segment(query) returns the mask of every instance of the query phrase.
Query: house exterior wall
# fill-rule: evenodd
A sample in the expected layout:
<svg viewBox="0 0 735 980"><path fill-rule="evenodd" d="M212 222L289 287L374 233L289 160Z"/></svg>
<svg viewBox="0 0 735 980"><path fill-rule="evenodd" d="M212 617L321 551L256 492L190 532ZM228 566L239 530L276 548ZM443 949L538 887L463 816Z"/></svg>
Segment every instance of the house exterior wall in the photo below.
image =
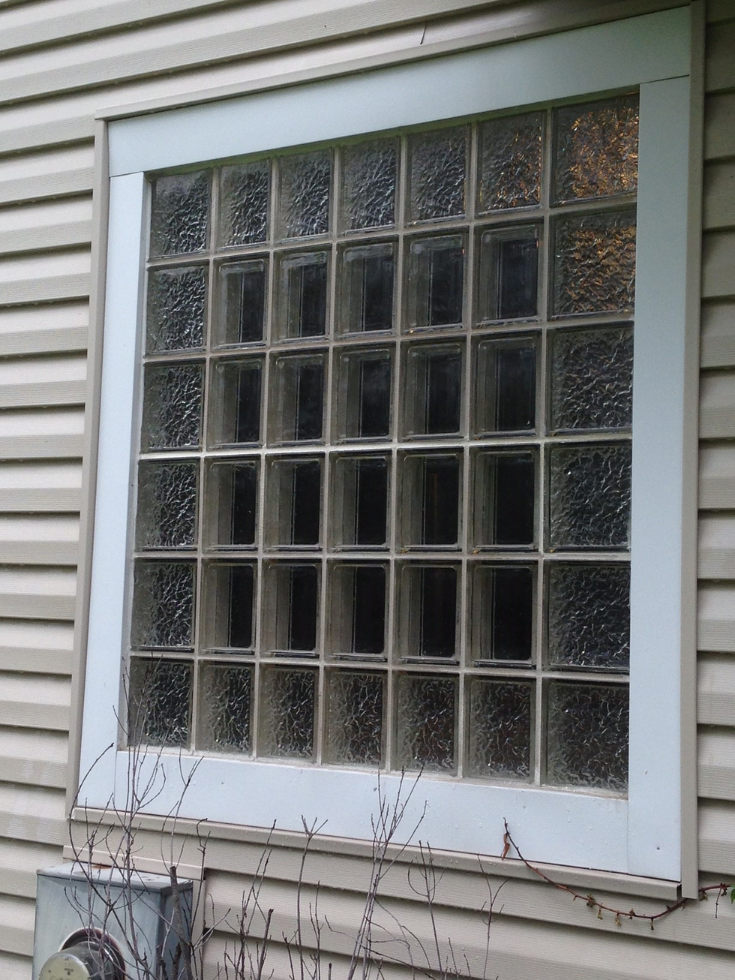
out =
<svg viewBox="0 0 735 980"><path fill-rule="evenodd" d="M67 816L74 765L80 666L74 652L85 608L84 577L76 578L85 447L85 356L88 343L95 111L153 99L182 98L216 87L247 91L290 72L310 73L330 64L382 57L455 38L485 36L487 43L560 30L678 5L664 0L495 2L484 0L155 0L0 0L0 969L7 980L29 980L36 869L58 862L69 839ZM735 343L735 2L710 0L706 4L701 378L700 403L698 670L699 767L698 857L702 885L735 877ZM489 861L485 867L494 887L510 874L497 902L502 911L490 929L489 977L586 979L731 977L735 961L735 917L727 901L714 916L713 903L695 903L650 928L647 922L614 923L516 867L508 871ZM316 845L306 867L306 885L322 882L318 906L332 925L321 937L338 973L359 916L368 870L365 847L345 840ZM443 854L436 912L439 933L467 952L473 975L482 974L487 929L479 912L488 901L487 878L474 858ZM265 834L217 825L209 830L206 887L216 921L239 903L263 853ZM304 843L296 835L276 834L261 903L276 909L273 934L294 932L294 888ZM673 892L641 881L586 875L578 887L614 907L658 911ZM384 883L385 905L426 943L431 924L399 861ZM157 869L159 822L145 817L138 833L142 864ZM222 920L205 956L212 970L235 922ZM183 828L181 870L197 867L196 839ZM288 972L286 947L275 942L271 962L278 976ZM574 885L574 873L558 873Z"/></svg>

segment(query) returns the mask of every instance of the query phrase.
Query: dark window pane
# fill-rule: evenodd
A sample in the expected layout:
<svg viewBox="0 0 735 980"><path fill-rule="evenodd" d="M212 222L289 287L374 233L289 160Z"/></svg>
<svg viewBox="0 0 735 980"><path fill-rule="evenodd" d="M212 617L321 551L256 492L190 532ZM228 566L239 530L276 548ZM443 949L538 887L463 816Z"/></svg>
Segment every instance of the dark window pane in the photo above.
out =
<svg viewBox="0 0 735 980"><path fill-rule="evenodd" d="M352 652L366 654L381 654L384 649L385 610L385 571L384 567L359 566L354 569L353 630Z"/></svg>
<svg viewBox="0 0 735 980"><path fill-rule="evenodd" d="M510 240L500 240L497 244L497 315L499 319L505 319L534 316L537 312L538 254L536 237L528 239Z"/></svg>
<svg viewBox="0 0 735 980"><path fill-rule="evenodd" d="M298 288L300 295L298 322L298 337L316 336L324 334L326 321L327 266L323 263L305 265L292 269L291 274L294 278L299 278Z"/></svg>
<svg viewBox="0 0 735 980"><path fill-rule="evenodd" d="M420 571L420 604L421 610L420 621L421 625L420 648L421 655L435 657L455 657L456 609L456 573L453 568L439 567L434 568L424 567Z"/></svg>
<svg viewBox="0 0 735 980"><path fill-rule="evenodd" d="M228 307L232 304L239 310L239 342L244 343L262 340L263 330L265 295L265 268L255 269L245 268L239 276L231 275L227 277L228 295L227 299Z"/></svg>
<svg viewBox="0 0 735 980"><path fill-rule="evenodd" d="M501 545L517 545L532 544L534 536L534 461L531 456L498 455L494 460L493 500L494 544Z"/></svg>
<svg viewBox="0 0 735 980"><path fill-rule="evenodd" d="M358 459L356 477L355 545L383 545L386 540L387 497L388 487L386 462L381 459Z"/></svg>
<svg viewBox="0 0 735 980"><path fill-rule="evenodd" d="M254 543L255 539L257 487L257 468L252 465L234 467L232 474L232 497L231 544L236 545L249 545Z"/></svg>
<svg viewBox="0 0 735 980"><path fill-rule="evenodd" d="M430 254L428 312L428 325L435 326L458 323L462 321L463 265L464 256L462 247L453 247L444 248L433 248Z"/></svg>
<svg viewBox="0 0 735 980"><path fill-rule="evenodd" d="M320 520L321 464L317 461L294 464L292 471L292 498L291 543L295 545L314 545L319 543Z"/></svg>
<svg viewBox="0 0 735 980"><path fill-rule="evenodd" d="M359 435L364 438L385 436L389 433L390 415L390 391L391 371L390 360L384 356L376 359L363 359L360 364L360 400Z"/></svg>
<svg viewBox="0 0 735 980"><path fill-rule="evenodd" d="M535 421L535 348L526 346L524 347L498 347L495 356L495 379L496 429L510 431L533 428Z"/></svg>
<svg viewBox="0 0 735 980"><path fill-rule="evenodd" d="M317 569L312 566L293 566L290 570L289 633L289 649L297 651L314 651L316 644L317 604Z"/></svg>
<svg viewBox="0 0 735 980"><path fill-rule="evenodd" d="M261 376L261 369L260 364L252 364L241 369L239 373L237 395L237 411L235 441L239 443L246 443L257 442L260 437Z"/></svg>
<svg viewBox="0 0 735 980"><path fill-rule="evenodd" d="M381 330L390 330L392 326L394 265L392 254L367 255L363 260L362 329L366 331Z"/></svg>
<svg viewBox="0 0 735 980"><path fill-rule="evenodd" d="M492 625L491 638L493 659L508 660L527 660L531 658L532 625L533 575L529 568L511 568L505 569L495 568L492 574Z"/></svg>
<svg viewBox="0 0 735 980"><path fill-rule="evenodd" d="M461 399L461 372L462 360L460 352L453 353L433 353L426 358L426 421L425 432L429 435L459 431L460 425Z"/></svg>
<svg viewBox="0 0 735 980"><path fill-rule="evenodd" d="M228 646L246 649L252 647L253 605L253 592L254 578L252 566L245 565L230 567L229 612L229 629Z"/></svg>
<svg viewBox="0 0 735 980"><path fill-rule="evenodd" d="M299 365L297 375L296 417L295 436L297 440L321 439L322 431L323 405L323 363L306 363Z"/></svg>
<svg viewBox="0 0 735 980"><path fill-rule="evenodd" d="M422 545L445 545L456 544L458 536L459 490L459 460L455 457L426 457L423 462L423 488Z"/></svg>

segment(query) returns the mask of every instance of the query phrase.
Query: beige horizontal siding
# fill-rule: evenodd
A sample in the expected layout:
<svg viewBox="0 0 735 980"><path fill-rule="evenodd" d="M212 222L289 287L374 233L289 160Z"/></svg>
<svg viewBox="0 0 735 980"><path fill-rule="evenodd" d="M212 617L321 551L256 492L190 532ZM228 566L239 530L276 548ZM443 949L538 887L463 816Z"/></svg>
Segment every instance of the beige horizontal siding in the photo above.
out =
<svg viewBox="0 0 735 980"><path fill-rule="evenodd" d="M717 303L705 303L702 312L701 361L702 368L718 368L735 367L735 304L727 302Z"/></svg>
<svg viewBox="0 0 735 980"><path fill-rule="evenodd" d="M727 92L716 95L710 95L706 101L705 126L705 159L714 160L735 156L735 93Z"/></svg>

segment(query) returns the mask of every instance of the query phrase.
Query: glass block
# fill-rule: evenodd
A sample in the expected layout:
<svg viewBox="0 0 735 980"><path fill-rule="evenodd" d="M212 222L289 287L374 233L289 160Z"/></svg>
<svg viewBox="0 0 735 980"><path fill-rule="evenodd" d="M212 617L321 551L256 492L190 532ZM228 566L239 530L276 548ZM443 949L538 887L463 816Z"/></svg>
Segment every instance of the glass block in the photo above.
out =
<svg viewBox="0 0 735 980"><path fill-rule="evenodd" d="M402 517L400 526L403 548L422 548L431 550L444 547L457 548L459 543L460 527L460 497L462 458L460 454L420 454L410 453L403 456L401 461L403 490L402 495Z"/></svg>
<svg viewBox="0 0 735 980"><path fill-rule="evenodd" d="M383 755L383 721L385 681L383 675L350 671L329 671L327 692L328 710L326 757L332 764L379 766Z"/></svg>
<svg viewBox="0 0 735 980"><path fill-rule="evenodd" d="M326 251L302 252L281 256L278 266L278 312L276 326L277 339L285 339L324 336L327 331L327 320L328 274L330 253Z"/></svg>
<svg viewBox="0 0 735 980"><path fill-rule="evenodd" d="M549 664L560 666L627 670L629 662L630 632L630 568L628 564L576 564L552 563L548 573L548 638L547 643Z"/></svg>
<svg viewBox="0 0 735 980"><path fill-rule="evenodd" d="M423 770L452 773L457 769L455 760L457 681L455 677L408 674L397 677L396 708L396 768L411 770Z"/></svg>
<svg viewBox="0 0 735 980"><path fill-rule="evenodd" d="M339 329L341 333L356 333L393 330L394 315L395 244L385 243L347 247L341 250L339 258Z"/></svg>
<svg viewBox="0 0 735 980"><path fill-rule="evenodd" d="M558 785L581 786L623 793L627 788L628 758L628 730L629 698L627 685L604 685L555 682L549 685L547 705L547 781Z"/></svg>
<svg viewBox="0 0 735 980"><path fill-rule="evenodd" d="M261 342L264 338L265 312L267 285L267 261L263 259L255 259L244 262L223 264L218 269L220 311L213 330L213 346L231 346Z"/></svg>
<svg viewBox="0 0 735 980"><path fill-rule="evenodd" d="M220 446L258 444L261 440L261 416L263 361L261 357L245 360L214 360L212 367L209 416L210 420L209 444Z"/></svg>
<svg viewBox="0 0 735 980"><path fill-rule="evenodd" d="M256 542L258 487L258 463L255 459L235 462L215 462L209 468L207 480L207 499L210 509L207 539L208 546L219 548L253 547Z"/></svg>
<svg viewBox="0 0 735 980"><path fill-rule="evenodd" d="M532 452L483 452L477 454L475 461L474 536L476 547L510 548L531 547L535 544L536 508L536 455Z"/></svg>
<svg viewBox="0 0 735 980"><path fill-rule="evenodd" d="M376 140L345 147L342 153L342 211L340 223L342 230L349 231L366 228L388 226L395 223L397 181L398 177L398 144L396 140Z"/></svg>
<svg viewBox="0 0 735 980"><path fill-rule="evenodd" d="M153 181L150 257L199 252L206 249L208 236L210 193L210 171L199 172L161 177Z"/></svg>
<svg viewBox="0 0 735 980"><path fill-rule="evenodd" d="M254 564L239 562L235 563L213 562L208 565L205 570L207 647L219 651L250 651L254 645L254 605L256 577Z"/></svg>
<svg viewBox="0 0 735 980"><path fill-rule="evenodd" d="M253 710L253 668L248 666L228 666L206 663L201 666L199 681L199 720L197 734L197 748L211 751L246 754L252 754L252 739L251 730Z"/></svg>
<svg viewBox="0 0 735 980"><path fill-rule="evenodd" d="M631 474L631 448L629 442L594 445L555 447L550 451L549 482L549 545L552 550L567 549L627 549L630 543Z"/></svg>
<svg viewBox="0 0 735 980"><path fill-rule="evenodd" d="M340 440L366 439L377 440L390 437L391 427L392 350L372 347L364 350L347 349L338 353L337 370L335 427Z"/></svg>
<svg viewBox="0 0 735 980"><path fill-rule="evenodd" d="M474 433L479 436L503 432L518 432L529 431L535 429L536 409L536 377L537 343L535 339L517 339L499 341L489 340L480 342L477 346L475 380L475 410Z"/></svg>
<svg viewBox="0 0 735 980"><path fill-rule="evenodd" d="M449 235L430 239L415 239L410 242L408 289L408 321L409 331L419 328L434 327L461 326L463 317L465 242L462 235Z"/></svg>
<svg viewBox="0 0 735 980"><path fill-rule="evenodd" d="M170 562L166 561L136 561L134 567L133 604L131 632L131 646L135 649L162 649L191 648L193 644L193 616L195 596L195 563L191 561Z"/></svg>
<svg viewBox="0 0 735 980"><path fill-rule="evenodd" d="M203 368L201 363L184 363L186 364L149 365L145 368L144 397L141 439L141 451L146 452L167 449L199 448L201 444L203 385Z"/></svg>
<svg viewBox="0 0 735 980"><path fill-rule="evenodd" d="M195 546L197 515L198 475L198 463L192 462L140 463L138 474L137 512L136 523L136 548L141 549L165 549L190 548Z"/></svg>
<svg viewBox="0 0 735 980"><path fill-rule="evenodd" d="M191 720L192 667L190 663L171 660L154 660L131 658L130 669L128 709L128 743L132 745L143 744L164 747L184 747L188 746Z"/></svg>
<svg viewBox="0 0 735 980"><path fill-rule="evenodd" d="M269 462L266 498L266 546L271 548L286 547L316 547L320 544L321 526L322 461L318 459L296 459L277 457Z"/></svg>
<svg viewBox="0 0 735 980"><path fill-rule="evenodd" d="M540 201L540 188L544 114L539 111L516 116L493 119L481 124L479 130L479 147L478 212L483 213L498 210L538 205Z"/></svg>
<svg viewBox="0 0 735 980"><path fill-rule="evenodd" d="M636 226L635 211L627 210L597 214L587 214L558 218L555 223L555 240L553 302L554 315L563 316L590 313L632 311L634 303L636 245Z"/></svg>
<svg viewBox="0 0 735 980"><path fill-rule="evenodd" d="M533 655L534 613L535 601L534 568L527 566L493 565L480 564L473 569L472 614L472 658L474 662L530 662Z"/></svg>
<svg viewBox="0 0 735 980"><path fill-rule="evenodd" d="M501 321L536 317L538 313L539 271L539 228L535 226L523 226L485 231L480 237L480 259L478 289L478 313L481 321Z"/></svg>
<svg viewBox="0 0 735 980"><path fill-rule="evenodd" d="M204 340L204 326L207 276L206 269L199 265L179 268L151 271L149 275L146 333L146 348L149 353L202 348Z"/></svg>
<svg viewBox="0 0 735 980"><path fill-rule="evenodd" d="M530 780L533 774L532 764L533 726L533 684L473 677L469 685L469 705L468 774L477 777Z"/></svg>
<svg viewBox="0 0 735 980"><path fill-rule="evenodd" d="M458 566L413 564L405 564L401 570L400 627L397 652L401 658L430 658L455 659L457 654L457 622L459 571Z"/></svg>
<svg viewBox="0 0 735 980"><path fill-rule="evenodd" d="M263 623L266 649L275 652L302 654L314 654L317 644L319 589L319 566L311 563L271 563L266 570L265 592L266 596Z"/></svg>
<svg viewBox="0 0 735 980"><path fill-rule="evenodd" d="M411 221L417 221L463 215L465 211L465 191L467 156L467 140L468 132L465 126L415 135L409 138L409 150L410 192L409 215Z"/></svg>
<svg viewBox="0 0 735 980"><path fill-rule="evenodd" d="M456 434L460 432L462 421L461 407L463 364L463 347L457 343L426 346L413 346L409 348L406 360L406 376L404 390L404 433L409 436Z"/></svg>
<svg viewBox="0 0 735 980"><path fill-rule="evenodd" d="M324 405L324 358L322 354L309 355L282 355L273 359L271 373L273 396L272 403L274 407L269 419L271 442L284 443L322 440Z"/></svg>
<svg viewBox="0 0 735 980"><path fill-rule="evenodd" d="M284 157L279 160L280 188L280 205L278 231L278 238L291 238L324 234L329 231L331 175L331 152L327 150Z"/></svg>
<svg viewBox="0 0 735 980"><path fill-rule="evenodd" d="M389 540L387 528L390 462L388 456L340 456L335 459L334 466L332 507L333 521L332 539L336 548L384 548Z"/></svg>
<svg viewBox="0 0 735 980"><path fill-rule="evenodd" d="M556 430L631 428L632 419L633 351L633 334L631 328L617 327L587 331L558 332L553 335L551 363L551 429Z"/></svg>
<svg viewBox="0 0 735 980"><path fill-rule="evenodd" d="M255 162L222 168L220 179L220 245L225 247L252 244L266 241L268 229L269 195L270 189L270 161L262 160Z"/></svg>
<svg viewBox="0 0 735 980"><path fill-rule="evenodd" d="M386 600L387 566L378 563L362 564L335 563L331 566L330 575L329 601L331 605L329 645L333 654L349 656L382 656L385 652Z"/></svg>
<svg viewBox="0 0 735 980"><path fill-rule="evenodd" d="M554 195L557 202L587 199L635 192L637 187L638 159L638 96L632 95L588 104L563 107L555 110L555 182Z"/></svg>
<svg viewBox="0 0 735 980"><path fill-rule="evenodd" d="M265 756L313 759L314 753L316 686L316 672L312 670L270 667L264 667L261 674L260 737L260 753Z"/></svg>

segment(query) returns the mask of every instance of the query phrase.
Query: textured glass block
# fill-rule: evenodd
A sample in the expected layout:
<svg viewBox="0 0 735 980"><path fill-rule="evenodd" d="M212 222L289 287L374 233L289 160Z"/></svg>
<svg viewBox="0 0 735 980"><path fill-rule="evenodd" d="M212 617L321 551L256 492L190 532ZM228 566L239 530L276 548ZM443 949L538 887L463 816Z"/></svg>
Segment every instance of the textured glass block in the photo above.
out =
<svg viewBox="0 0 735 980"><path fill-rule="evenodd" d="M301 655L313 654L317 648L319 616L320 566L315 564L278 562L267 567L265 586L266 599L263 621L266 650Z"/></svg>
<svg viewBox="0 0 735 980"><path fill-rule="evenodd" d="M633 344L632 329L623 327L590 331L557 332L553 337L551 364L551 430L630 428L632 421Z"/></svg>
<svg viewBox="0 0 735 980"><path fill-rule="evenodd" d="M631 450L629 442L595 445L555 447L551 450L549 472L549 546L552 550L567 549L625 549L629 547L631 494Z"/></svg>
<svg viewBox="0 0 735 980"><path fill-rule="evenodd" d="M534 318L538 314L539 250L539 228L535 226L523 226L509 229L494 229L483 233L480 238L480 265L478 297L479 320L486 321Z"/></svg>
<svg viewBox="0 0 735 980"><path fill-rule="evenodd" d="M328 287L330 253L326 251L287 254L280 259L278 269L278 313L276 325L276 336L280 339L313 337L326 335L327 329Z"/></svg>
<svg viewBox="0 0 735 980"><path fill-rule="evenodd" d="M529 662L533 654L535 592L533 568L526 566L492 565L481 564L473 569L472 620L471 626L472 658L474 662Z"/></svg>
<svg viewBox="0 0 735 980"><path fill-rule="evenodd" d="M463 347L457 344L440 344L428 346L411 346L406 357L406 370L404 394L404 431L407 436L424 435L445 435L459 433L462 423L462 401Z"/></svg>
<svg viewBox="0 0 735 980"><path fill-rule="evenodd" d="M144 744L165 747L186 747L189 741L191 715L192 664L168 660L152 660L131 658L130 669L128 711L128 742L132 745Z"/></svg>
<svg viewBox="0 0 735 980"><path fill-rule="evenodd" d="M201 171L196 173L182 174L158 178L153 183L150 255L155 256L170 255L203 251L207 247L210 194L210 171Z"/></svg>
<svg viewBox="0 0 735 980"><path fill-rule="evenodd" d="M627 685L602 685L555 682L549 686L547 708L547 781L559 785L580 786L603 789L621 793L627 789L628 763L628 737L629 695Z"/></svg>
<svg viewBox="0 0 735 980"><path fill-rule="evenodd" d="M136 649L151 648L191 648L193 644L193 615L195 595L195 563L191 561L170 562L162 561L136 561L134 571L133 603L131 633L131 646Z"/></svg>
<svg viewBox="0 0 735 980"><path fill-rule="evenodd" d="M531 430L535 427L536 409L536 371L537 345L534 339L524 338L498 341L483 341L477 345L475 381L475 395L474 432L478 435Z"/></svg>
<svg viewBox="0 0 735 980"><path fill-rule="evenodd" d="M536 455L531 452L508 452L490 453L482 452L477 455L475 465L474 524L474 540L478 547L508 548L529 547L535 543L536 507Z"/></svg>
<svg viewBox="0 0 735 980"><path fill-rule="evenodd" d="M145 368L144 399L141 438L141 450L145 452L166 449L198 448L201 444L203 371L200 363L188 364L150 365Z"/></svg>
<svg viewBox="0 0 735 980"><path fill-rule="evenodd" d="M410 164L410 201L409 208L410 220L417 221L461 215L465 213L465 192L467 149L467 129L462 127L414 135L409 142Z"/></svg>
<svg viewBox="0 0 735 980"><path fill-rule="evenodd" d="M254 604L256 581L255 568L253 564L241 562L233 563L215 562L207 565L205 572L206 602L207 613L204 618L207 632L206 646L211 649L239 652L251 650L254 644Z"/></svg>
<svg viewBox="0 0 735 980"><path fill-rule="evenodd" d="M394 308L395 248L391 242L378 244L345 248L340 254L339 277L339 330L343 333L357 333L381 330L388 331L393 328Z"/></svg>
<svg viewBox="0 0 735 980"><path fill-rule="evenodd" d="M332 503L333 522L332 537L334 547L367 549L386 546L388 538L387 524L390 462L387 456L350 456L337 456L334 463Z"/></svg>
<svg viewBox="0 0 735 980"><path fill-rule="evenodd" d="M197 735L197 748L216 751L250 754L252 750L251 729L253 705L253 668L245 666L227 666L212 664L203 664L200 670L199 689L200 708Z"/></svg>
<svg viewBox="0 0 735 980"><path fill-rule="evenodd" d="M552 563L548 569L548 658L551 665L587 668L601 668L627 670L629 661L630 629L630 569L627 563L601 565Z"/></svg>
<svg viewBox="0 0 735 980"><path fill-rule="evenodd" d="M458 590L460 569L456 566L442 565L407 564L400 570L400 627L397 643L397 654L402 658L438 658L449 660L456 658L457 650L457 622Z"/></svg>
<svg viewBox="0 0 735 980"><path fill-rule="evenodd" d="M220 246L235 246L263 242L267 239L270 183L270 161L263 160L255 162L222 168L220 178Z"/></svg>
<svg viewBox="0 0 735 980"><path fill-rule="evenodd" d="M421 548L431 550L444 547L458 548L460 530L462 457L458 454L417 454L411 453L403 456L401 463L403 490L403 504L400 528L402 543L405 548Z"/></svg>
<svg viewBox="0 0 735 980"><path fill-rule="evenodd" d="M634 95L582 105L561 107L555 111L555 200L560 202L635 192L637 185L638 161L638 96Z"/></svg>
<svg viewBox="0 0 735 980"><path fill-rule="evenodd" d="M263 361L260 357L246 360L216 360L212 366L209 414L210 420L209 443L220 446L255 444L261 442L261 416Z"/></svg>
<svg viewBox="0 0 735 980"><path fill-rule="evenodd" d="M603 312L632 311L634 302L636 243L636 212L627 210L602 214L588 214L559 218L555 222L555 238L553 301L553 313L558 316Z"/></svg>
<svg viewBox="0 0 735 980"><path fill-rule="evenodd" d="M381 227L394 224L395 220L398 159L398 146L396 140L380 140L362 143L344 148L342 158L342 201L341 228L346 231L374 227Z"/></svg>
<svg viewBox="0 0 735 980"><path fill-rule="evenodd" d="M271 370L271 381L273 393L272 406L269 419L270 441L278 443L322 440L324 409L324 358L322 354L279 356L273 360Z"/></svg>
<svg viewBox="0 0 735 980"><path fill-rule="evenodd" d="M314 755L314 743L316 688L316 672L312 670L267 667L262 669L260 717L260 753L266 756L311 759Z"/></svg>
<svg viewBox="0 0 735 980"><path fill-rule="evenodd" d="M320 544L321 528L322 459L296 459L277 457L269 462L266 496L266 546L271 548L288 547L316 547Z"/></svg>
<svg viewBox="0 0 735 980"><path fill-rule="evenodd" d="M501 680L490 680L475 677L471 679L469 689L469 715L468 774L472 776L495 778L528 780L532 777L533 685L529 683L517 683Z"/></svg>
<svg viewBox="0 0 735 980"><path fill-rule="evenodd" d="M359 350L347 350L339 352L337 364L338 376L336 384L337 400L334 427L340 440L368 439L372 440L388 438L391 430L392 349L374 348Z"/></svg>
<svg viewBox="0 0 735 980"><path fill-rule="evenodd" d="M333 654L347 656L382 656L385 650L386 599L387 567L378 563L362 564L334 563L330 569L329 601L331 605L329 646Z"/></svg>
<svg viewBox="0 0 735 980"><path fill-rule="evenodd" d="M148 293L146 349L148 353L202 348L204 340L204 325L207 275L204 267L193 266L155 271L150 272Z"/></svg>
<svg viewBox="0 0 735 980"><path fill-rule="evenodd" d="M207 528L207 544L211 547L238 548L255 546L256 538L258 487L258 463L255 459L235 462L215 462L209 468L207 482L207 499L211 508L210 521Z"/></svg>
<svg viewBox="0 0 735 980"><path fill-rule="evenodd" d="M139 465L136 530L136 548L143 549L189 548L195 545L197 506L198 476L198 464L194 462L143 463Z"/></svg>
<svg viewBox="0 0 735 980"><path fill-rule="evenodd" d="M383 720L385 680L383 675L348 671L331 671L328 677L328 721L326 745L326 758L331 763L349 765L380 765L383 753Z"/></svg>
<svg viewBox="0 0 735 980"><path fill-rule="evenodd" d="M282 157L279 162L280 184L280 207L278 229L278 238L291 238L323 234L329 231L331 175L331 153L327 151L317 151L311 153Z"/></svg>
<svg viewBox="0 0 735 980"><path fill-rule="evenodd" d="M540 187L544 113L535 112L522 115L493 119L481 124L479 131L479 151L478 212L483 213L495 210L538 205L540 201Z"/></svg>
<svg viewBox="0 0 735 980"><path fill-rule="evenodd" d="M396 767L411 770L424 769L428 771L453 772L457 768L455 759L457 682L455 677L408 674L397 677L396 708Z"/></svg>
<svg viewBox="0 0 735 980"><path fill-rule="evenodd" d="M408 287L408 328L410 332L417 328L458 326L462 324L463 314L465 241L462 235L449 235L436 238L412 240L410 245Z"/></svg>
<svg viewBox="0 0 735 980"><path fill-rule="evenodd" d="M264 338L267 283L267 263L265 259L254 259L246 262L222 264L218 270L219 296L219 314L215 319L213 330L213 346L229 346L261 342Z"/></svg>

